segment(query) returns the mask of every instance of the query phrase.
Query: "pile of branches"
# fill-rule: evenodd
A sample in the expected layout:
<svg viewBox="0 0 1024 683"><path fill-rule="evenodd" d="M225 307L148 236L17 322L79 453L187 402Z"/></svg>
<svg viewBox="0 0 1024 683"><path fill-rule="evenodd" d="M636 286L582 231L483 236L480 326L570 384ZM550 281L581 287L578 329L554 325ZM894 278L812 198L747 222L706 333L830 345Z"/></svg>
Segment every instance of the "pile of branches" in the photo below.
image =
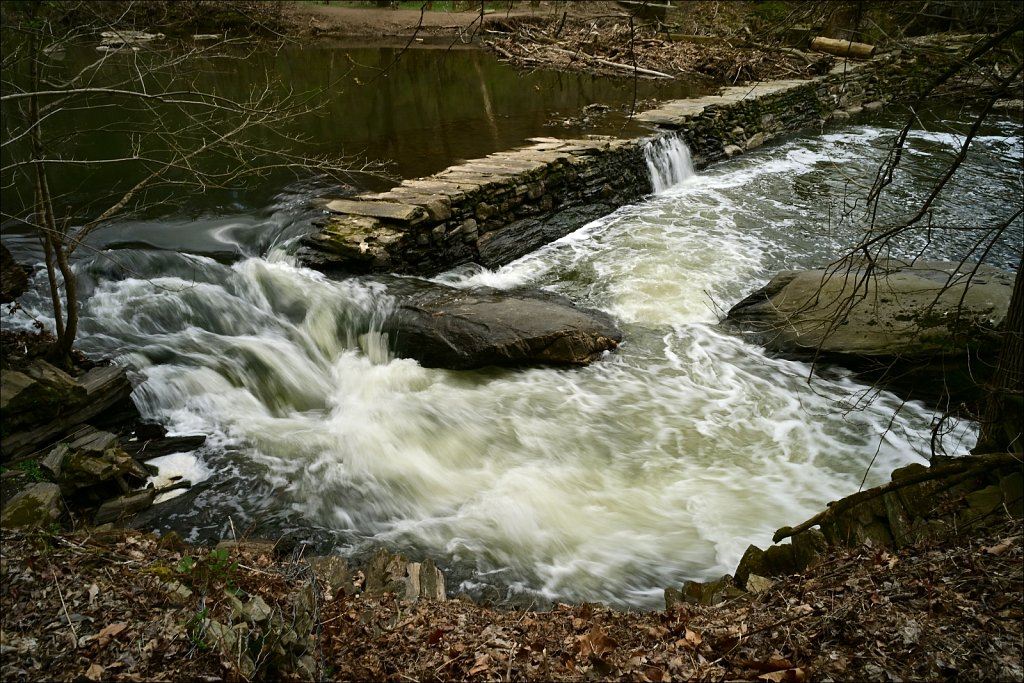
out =
<svg viewBox="0 0 1024 683"><path fill-rule="evenodd" d="M734 38L717 41L705 37L696 42L665 33L659 25L639 23L627 15L586 19L554 18L541 22L506 23L503 31L489 30L490 38L484 42L503 58L522 68L540 68L578 71L596 74L647 78L706 77L722 84L729 84L789 78L807 78L824 72L832 64L832 58L820 55L812 55L791 49L751 44Z"/></svg>

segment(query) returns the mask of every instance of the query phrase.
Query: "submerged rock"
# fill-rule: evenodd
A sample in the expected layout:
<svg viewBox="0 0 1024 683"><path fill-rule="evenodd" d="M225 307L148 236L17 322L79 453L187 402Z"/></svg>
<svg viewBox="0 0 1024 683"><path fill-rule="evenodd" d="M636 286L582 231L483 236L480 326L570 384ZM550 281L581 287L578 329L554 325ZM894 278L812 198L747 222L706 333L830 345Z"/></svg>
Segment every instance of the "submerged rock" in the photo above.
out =
<svg viewBox="0 0 1024 683"><path fill-rule="evenodd" d="M721 323L753 338L770 350L793 357L835 363L857 370L890 370L889 376L902 375L904 381L892 389L906 388L918 398L937 400L947 388L954 394L972 394L984 379L977 374L993 366L1016 275L990 266L933 261L910 264L886 259L869 268L862 260L836 268L779 273L767 285L736 304Z"/></svg>
<svg viewBox="0 0 1024 683"><path fill-rule="evenodd" d="M398 356L413 358L425 366L452 369L470 369L494 365L548 364L569 365L586 365L617 347L622 336L610 316L598 311L578 307L564 297L540 291L517 290L509 292L488 288L465 290L438 284L410 280L388 287L398 300L397 308L384 325Z"/></svg>

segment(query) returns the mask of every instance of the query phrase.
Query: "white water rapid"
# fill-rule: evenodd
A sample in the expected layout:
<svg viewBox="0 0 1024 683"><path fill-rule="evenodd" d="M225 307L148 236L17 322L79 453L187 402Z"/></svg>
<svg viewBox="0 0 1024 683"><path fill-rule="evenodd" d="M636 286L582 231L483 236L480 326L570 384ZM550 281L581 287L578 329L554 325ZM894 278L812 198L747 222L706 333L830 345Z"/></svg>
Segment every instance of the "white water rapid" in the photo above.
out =
<svg viewBox="0 0 1024 683"><path fill-rule="evenodd" d="M450 590L489 590L543 607L553 600L596 601L636 608L659 608L664 587L733 571L747 544L767 545L775 528L804 521L832 500L886 480L894 467L926 460L933 412L883 393L864 410L849 409L868 388L838 375L810 380L807 365L778 359L715 326L724 311L779 270L827 263L852 239L829 216L851 191L844 178L872 172L894 131L884 127L862 126L766 148L693 175L682 143L670 140L650 152L658 192L497 271L463 268L437 278L456 286L545 287L615 315L626 335L620 349L586 368L489 369L476 372L436 371L390 355L377 326L392 304L384 287L357 279L335 282L295 265L287 245L228 265L190 254L122 249L117 256L141 276L110 276L94 265L96 284L85 310L83 343L135 368L142 382L135 395L143 412L178 432L211 434L208 445L193 455L210 476L202 493L165 521L197 539L288 529L310 529L344 553L379 544L433 559L451 574ZM976 206L1018 192L1012 168L967 178ZM1013 127L978 141L996 160L1020 153L1020 135ZM950 452L962 452L972 439L969 423L944 438ZM915 150L950 144L921 137L910 140Z"/></svg>

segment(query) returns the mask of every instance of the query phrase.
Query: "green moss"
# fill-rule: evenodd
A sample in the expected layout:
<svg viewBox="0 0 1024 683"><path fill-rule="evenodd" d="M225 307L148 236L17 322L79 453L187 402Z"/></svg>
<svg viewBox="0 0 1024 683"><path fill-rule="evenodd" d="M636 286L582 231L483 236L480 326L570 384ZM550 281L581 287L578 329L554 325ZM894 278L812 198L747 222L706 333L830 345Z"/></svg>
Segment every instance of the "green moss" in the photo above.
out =
<svg viewBox="0 0 1024 683"><path fill-rule="evenodd" d="M787 3L777 0L765 0L767 1L757 2L752 11L753 16L759 20L768 23L775 23L780 21L786 17L789 13L790 9Z"/></svg>

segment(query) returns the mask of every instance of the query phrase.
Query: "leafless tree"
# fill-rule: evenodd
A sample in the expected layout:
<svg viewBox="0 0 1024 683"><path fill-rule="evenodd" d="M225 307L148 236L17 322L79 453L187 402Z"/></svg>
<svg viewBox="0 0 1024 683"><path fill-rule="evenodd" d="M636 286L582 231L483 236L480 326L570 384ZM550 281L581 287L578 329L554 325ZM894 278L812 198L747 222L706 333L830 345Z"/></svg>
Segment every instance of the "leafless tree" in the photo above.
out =
<svg viewBox="0 0 1024 683"><path fill-rule="evenodd" d="M2 154L3 219L27 225L39 238L44 252L57 338L51 356L59 365L68 366L78 327L78 296L71 258L93 232L105 226L191 192L240 187L250 178L286 169L299 175L316 174L342 178L381 171L380 164L304 153L296 122L317 112L324 92L296 93L267 73L240 98L204 89L197 78L199 72L247 56L240 41L217 38L177 43L133 29L131 22L136 3L34 1L4 4L1 105L3 109ZM95 53L94 61L72 70L62 58L65 51L86 47ZM73 191L76 183L90 176L104 179L106 192L83 197ZM75 126L86 110L111 112L105 122L90 129ZM98 150L93 140L100 133L120 140L118 147ZM247 3L237 3L239 12L249 9Z"/></svg>
<svg viewBox="0 0 1024 683"><path fill-rule="evenodd" d="M844 257L830 266L828 276L848 279L847 296L831 324L833 328L841 324L849 310L867 295L867 282L891 254L921 256L932 242L952 233L969 236L961 253L958 273L951 276L947 286L970 280L978 264L987 262L993 249L1019 229L1024 207L1020 203L1007 205L988 224L960 225L942 223L933 219L937 201L950 190L950 182L967 160L984 122L992 115L997 100L1019 95L1024 58L1020 51L1019 36L1024 24L1020 9L1007 7L1014 14L1001 17L1004 29L992 35L979 38L973 48L938 75L908 108L910 113L895 138L862 203L843 217L862 226L861 238ZM975 92L973 115L957 153L945 164L919 204L892 212L899 202L889 201L887 193L904 164L907 139L912 130L921 125L921 113L927 108L930 99L988 61L986 78L965 79L975 83L986 82L983 92ZM980 436L973 453L1024 453L1024 329L1024 261L1018 260L1016 278L1005 323L1000 332L1000 347L979 414ZM1003 69L989 58L1000 52L1010 58L1002 60ZM907 249L909 239L923 247ZM889 210L882 208L888 200Z"/></svg>

